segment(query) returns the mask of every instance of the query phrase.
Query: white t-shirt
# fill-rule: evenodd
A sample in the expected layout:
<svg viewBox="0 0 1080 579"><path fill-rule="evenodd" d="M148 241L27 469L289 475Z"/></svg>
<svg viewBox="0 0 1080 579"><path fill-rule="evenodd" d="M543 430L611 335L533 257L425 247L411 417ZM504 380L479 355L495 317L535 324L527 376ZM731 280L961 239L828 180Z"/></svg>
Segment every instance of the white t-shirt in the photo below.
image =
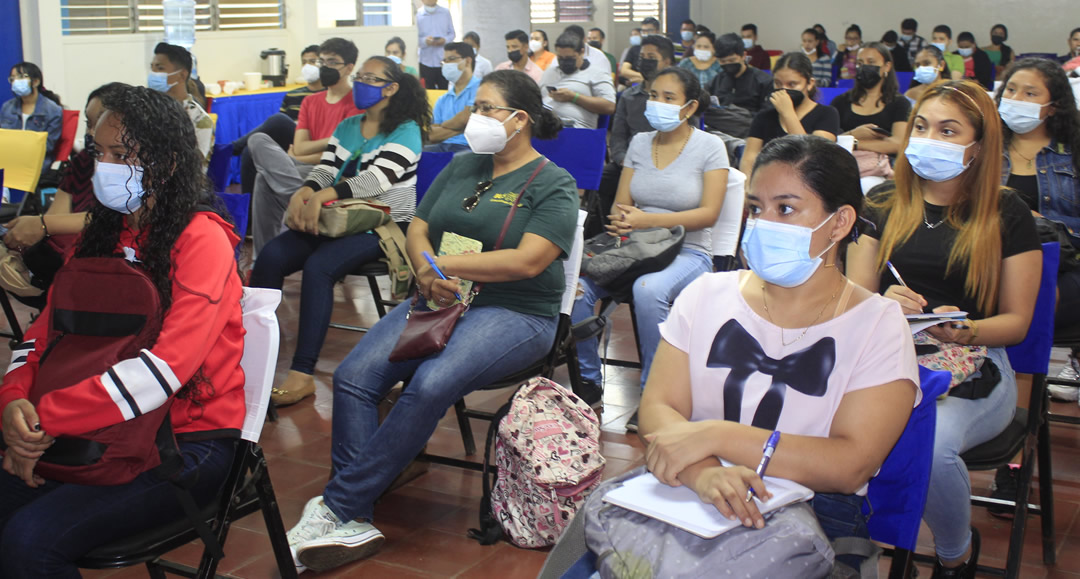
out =
<svg viewBox="0 0 1080 579"><path fill-rule="evenodd" d="M594 67L599 71L604 71L610 76L612 73L611 64L602 50L600 50L586 43L585 47L586 49L585 59L591 62L590 68Z"/></svg>
<svg viewBox="0 0 1080 579"><path fill-rule="evenodd" d="M493 66L490 60L485 57L480 55L476 55L476 64L474 72L474 75L481 79L493 70Z"/></svg>
<svg viewBox="0 0 1080 579"><path fill-rule="evenodd" d="M920 398L918 368L910 329L898 303L875 294L839 316L809 328L800 340L801 328L783 330L752 311L739 290L741 276L750 274L746 270L703 274L682 291L660 329L662 338L689 356L693 406L691 420L722 419L798 435L828 437L834 416L845 394L907 378L916 385L916 406Z"/></svg>
<svg viewBox="0 0 1080 579"><path fill-rule="evenodd" d="M595 129L598 124L598 115L586 110L578 104L571 102L560 102L552 99L547 87L564 88L589 96L600 97L613 103L616 102L616 92L610 74L597 70L591 62L588 67L566 76L557 65L549 66L542 74L539 84L545 107L550 109L558 118L571 121L574 127Z"/></svg>

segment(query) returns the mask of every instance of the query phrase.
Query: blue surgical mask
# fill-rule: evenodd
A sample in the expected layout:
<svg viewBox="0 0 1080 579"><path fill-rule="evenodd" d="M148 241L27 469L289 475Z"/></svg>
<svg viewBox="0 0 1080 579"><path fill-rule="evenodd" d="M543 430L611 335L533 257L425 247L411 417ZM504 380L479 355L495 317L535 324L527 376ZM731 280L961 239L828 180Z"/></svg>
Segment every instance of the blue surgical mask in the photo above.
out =
<svg viewBox="0 0 1080 579"><path fill-rule="evenodd" d="M947 44L945 43L931 43L930 42L931 46L937 47L942 53L945 53L947 49Z"/></svg>
<svg viewBox="0 0 1080 579"><path fill-rule="evenodd" d="M825 225L835 214L828 217L814 228L776 222L757 218L747 220L746 229L743 235L742 250L752 271L767 283L787 288L797 287L807 282L822 264L821 256L835 245L835 241L813 258L809 253L813 233Z"/></svg>
<svg viewBox="0 0 1080 579"><path fill-rule="evenodd" d="M913 79L923 85L927 85L931 84L937 80L939 76L939 71L936 67L928 66L921 66L916 68Z"/></svg>
<svg viewBox="0 0 1080 579"><path fill-rule="evenodd" d="M674 130L682 124L681 111L688 103L681 106L649 100L646 104L645 117L653 128L662 132L669 132Z"/></svg>
<svg viewBox="0 0 1080 579"><path fill-rule="evenodd" d="M395 64L399 65L402 63L402 59L399 57L395 55L388 55L387 58L388 58L394 62Z"/></svg>
<svg viewBox="0 0 1080 579"><path fill-rule="evenodd" d="M958 48L957 51L958 54L964 57L968 57L973 55L974 48Z"/></svg>
<svg viewBox="0 0 1080 579"><path fill-rule="evenodd" d="M911 137L904 153L914 172L919 176L930 181L941 182L950 180L962 174L971 165L964 163L965 151L975 143L973 142L965 146L934 139Z"/></svg>
<svg viewBox="0 0 1080 579"><path fill-rule="evenodd" d="M383 98L382 89L385 87L371 85L356 80L353 84L353 102L357 109L363 110L367 109L381 101Z"/></svg>
<svg viewBox="0 0 1080 579"><path fill-rule="evenodd" d="M161 92L167 92L178 83L172 83L170 84L168 80L170 76L179 72L180 71L174 71L173 73L155 72L151 71L148 76L147 88Z"/></svg>
<svg viewBox="0 0 1080 579"><path fill-rule="evenodd" d="M742 40L744 47L745 50L753 49L754 43L753 39L749 38L743 38Z"/></svg>
<svg viewBox="0 0 1080 579"><path fill-rule="evenodd" d="M32 92L32 88L30 79L22 78L12 81L12 90L15 95L19 97L24 97L30 95Z"/></svg>
<svg viewBox="0 0 1080 579"><path fill-rule="evenodd" d="M694 31L681 31L681 39L685 42L689 42L693 40L694 36Z"/></svg>
<svg viewBox="0 0 1080 579"><path fill-rule="evenodd" d="M142 183L143 177L143 167L121 164L100 162L95 162L95 167L92 183L95 196L99 203L111 210L124 214L131 214L141 207L144 194Z"/></svg>
<svg viewBox="0 0 1080 579"><path fill-rule="evenodd" d="M640 46L641 44L641 36L631 36L629 41L631 46Z"/></svg>
<svg viewBox="0 0 1080 579"><path fill-rule="evenodd" d="M442 63L442 73L445 79L451 84L455 84L460 78L463 72L460 67L458 62L451 63Z"/></svg>
<svg viewBox="0 0 1080 579"><path fill-rule="evenodd" d="M1033 130L1042 124L1041 111L1048 103L1041 105L1035 103L1005 98L1002 98L998 108L1001 118L1014 133L1025 134Z"/></svg>

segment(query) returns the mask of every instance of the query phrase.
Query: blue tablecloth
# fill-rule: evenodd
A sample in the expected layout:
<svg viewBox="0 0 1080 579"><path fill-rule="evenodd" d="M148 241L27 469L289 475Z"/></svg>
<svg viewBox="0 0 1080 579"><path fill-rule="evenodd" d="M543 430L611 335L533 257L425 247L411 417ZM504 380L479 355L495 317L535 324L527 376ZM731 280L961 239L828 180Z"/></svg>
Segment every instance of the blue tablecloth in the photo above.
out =
<svg viewBox="0 0 1080 579"><path fill-rule="evenodd" d="M215 134L215 142L219 144L229 143L243 136L280 110L286 91L217 97L213 99L210 112L218 116ZM227 183L240 183L240 157L234 157L230 164Z"/></svg>

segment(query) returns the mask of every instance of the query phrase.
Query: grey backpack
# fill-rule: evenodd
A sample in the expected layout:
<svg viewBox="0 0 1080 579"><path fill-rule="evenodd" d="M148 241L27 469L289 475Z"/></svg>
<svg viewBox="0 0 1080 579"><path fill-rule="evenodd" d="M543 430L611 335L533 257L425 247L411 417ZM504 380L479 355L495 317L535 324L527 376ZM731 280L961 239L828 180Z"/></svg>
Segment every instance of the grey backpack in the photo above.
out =
<svg viewBox="0 0 1080 579"><path fill-rule="evenodd" d="M711 539L705 539L656 519L603 502L603 497L627 479L644 472L646 467L639 467L620 477L605 482L592 493L585 503L585 540L590 550L597 555L596 565L602 578L634 579L671 578L710 578L732 576L753 579L786 577L813 578L829 577L833 569L834 553L809 504L795 503L766 515L766 526L761 530L739 527Z"/></svg>
<svg viewBox="0 0 1080 579"><path fill-rule="evenodd" d="M605 290L619 303L630 300L634 281L642 275L663 270L674 261L682 247L685 236L685 229L681 224L671 228L651 228L632 231L621 237L612 236L605 232L586 240L581 268L581 275L588 277Z"/></svg>

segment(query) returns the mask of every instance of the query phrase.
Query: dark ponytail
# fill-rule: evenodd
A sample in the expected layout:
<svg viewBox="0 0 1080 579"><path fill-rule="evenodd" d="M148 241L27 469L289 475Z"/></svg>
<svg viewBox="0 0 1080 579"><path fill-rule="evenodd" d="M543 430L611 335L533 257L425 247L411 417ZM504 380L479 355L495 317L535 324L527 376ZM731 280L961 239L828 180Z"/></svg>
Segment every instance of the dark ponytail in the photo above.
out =
<svg viewBox="0 0 1080 579"><path fill-rule="evenodd" d="M554 139L563 127L562 121L548 109L544 107L541 94L537 83L529 76L522 72L514 70L500 70L485 75L481 84L492 84L507 103L508 107L524 111L528 114L532 122L531 136L544 140Z"/></svg>
<svg viewBox="0 0 1080 579"><path fill-rule="evenodd" d="M59 96L45 87L42 72L38 66L29 62L20 62L12 67L12 70L30 77L31 82L35 80L39 82L38 93L54 102L59 106L63 106Z"/></svg>

